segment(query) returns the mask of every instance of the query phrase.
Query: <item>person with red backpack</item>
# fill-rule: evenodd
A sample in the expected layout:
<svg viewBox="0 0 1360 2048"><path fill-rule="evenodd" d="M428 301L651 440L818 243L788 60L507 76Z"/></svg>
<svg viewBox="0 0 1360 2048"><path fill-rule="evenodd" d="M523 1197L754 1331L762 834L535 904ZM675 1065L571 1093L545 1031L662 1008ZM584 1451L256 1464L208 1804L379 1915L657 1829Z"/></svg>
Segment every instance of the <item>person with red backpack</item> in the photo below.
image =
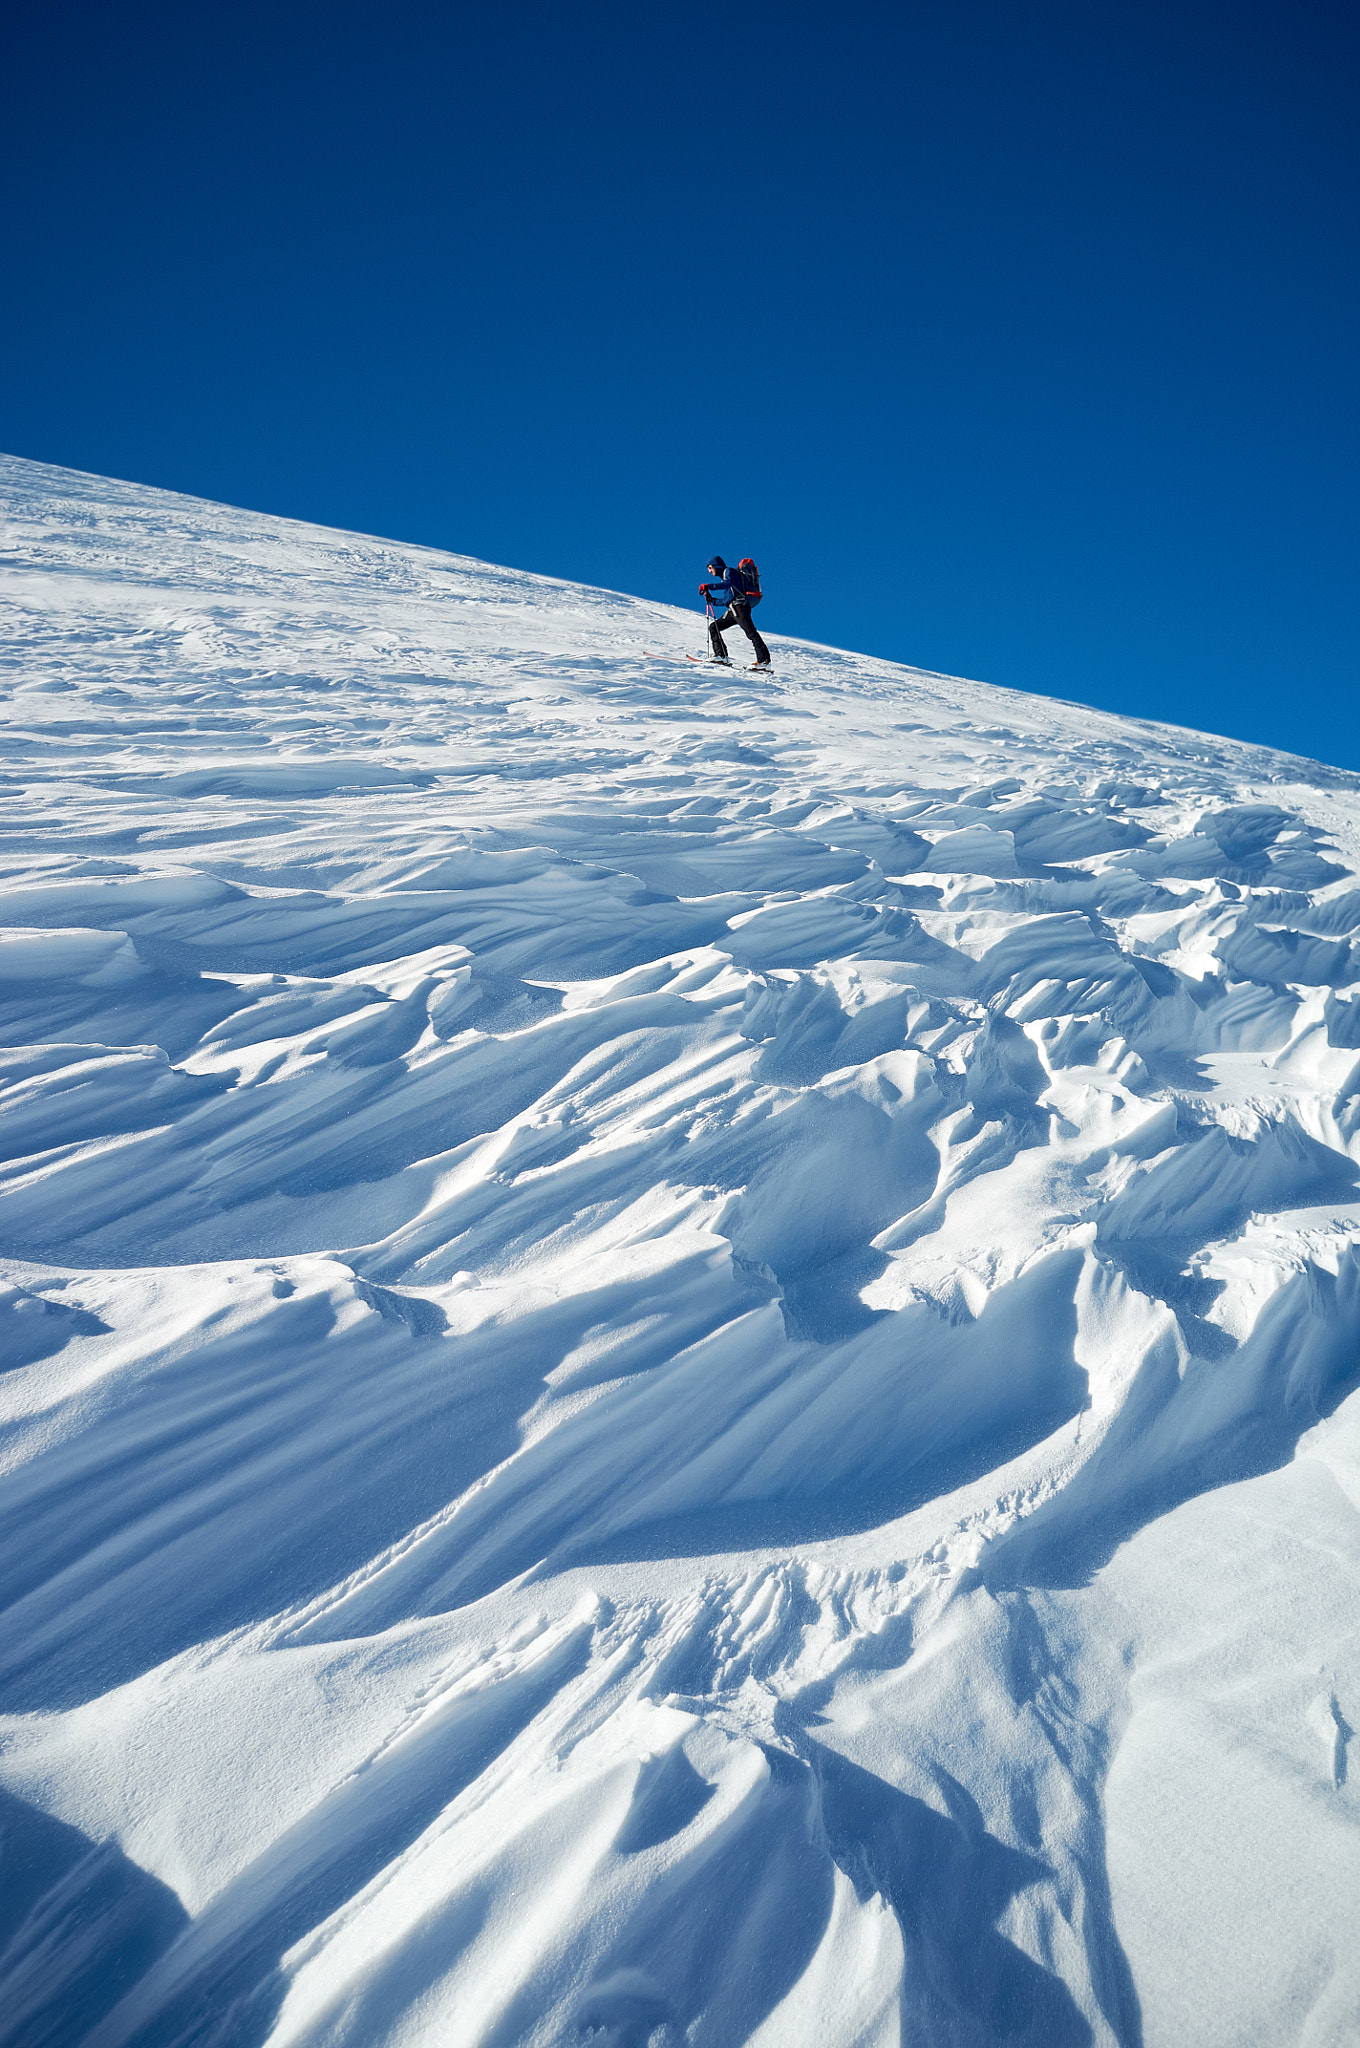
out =
<svg viewBox="0 0 1360 2048"><path fill-rule="evenodd" d="M720 556L715 555L707 565L709 574L716 581L700 584L700 593L708 602L710 609L708 630L713 659L725 663L730 662L722 635L724 628L739 626L751 643L755 656L755 668L767 668L770 664L769 650L752 622L751 609L762 600L759 573L753 560L745 558L734 568L729 568ZM711 615L714 603L726 607L719 618Z"/></svg>

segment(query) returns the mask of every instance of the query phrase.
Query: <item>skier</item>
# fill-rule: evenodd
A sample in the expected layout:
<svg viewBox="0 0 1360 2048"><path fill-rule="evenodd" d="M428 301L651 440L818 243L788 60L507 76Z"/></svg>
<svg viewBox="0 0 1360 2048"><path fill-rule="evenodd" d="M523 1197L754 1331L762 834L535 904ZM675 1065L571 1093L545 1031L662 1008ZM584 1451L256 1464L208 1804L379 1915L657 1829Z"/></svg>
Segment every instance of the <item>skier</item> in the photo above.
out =
<svg viewBox="0 0 1360 2048"><path fill-rule="evenodd" d="M770 664L769 650L752 622L752 607L761 601L758 571L748 557L737 568L729 568L717 554L707 564L709 575L716 580L700 584L700 594L711 604L715 602L726 607L721 616L709 620L708 631L713 658L724 663L729 660L722 632L724 628L739 626L749 639L756 657L755 668L768 668Z"/></svg>

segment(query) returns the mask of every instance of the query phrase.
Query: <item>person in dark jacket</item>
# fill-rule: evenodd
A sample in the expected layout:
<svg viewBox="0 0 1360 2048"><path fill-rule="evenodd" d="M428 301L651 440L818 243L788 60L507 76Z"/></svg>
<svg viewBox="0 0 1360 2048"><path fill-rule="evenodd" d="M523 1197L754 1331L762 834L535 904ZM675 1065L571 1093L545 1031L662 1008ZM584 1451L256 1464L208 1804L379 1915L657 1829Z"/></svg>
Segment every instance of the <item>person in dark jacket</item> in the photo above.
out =
<svg viewBox="0 0 1360 2048"><path fill-rule="evenodd" d="M769 651L754 625L751 615L753 606L762 600L759 588L749 589L741 569L728 567L720 556L714 556L707 565L709 576L716 580L700 585L700 594L716 606L724 607L721 616L710 619L708 629L713 658L725 662L729 660L722 631L736 625L745 633L753 648L756 667L769 667Z"/></svg>

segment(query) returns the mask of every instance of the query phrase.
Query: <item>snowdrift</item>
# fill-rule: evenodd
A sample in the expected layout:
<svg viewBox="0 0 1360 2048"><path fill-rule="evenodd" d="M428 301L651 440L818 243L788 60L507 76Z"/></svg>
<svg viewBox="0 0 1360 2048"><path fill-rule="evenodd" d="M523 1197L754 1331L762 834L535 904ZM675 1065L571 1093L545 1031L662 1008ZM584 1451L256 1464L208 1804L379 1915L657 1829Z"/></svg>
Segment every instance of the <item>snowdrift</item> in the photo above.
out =
<svg viewBox="0 0 1360 2048"><path fill-rule="evenodd" d="M0 2043L181 2044L760 2044L1309 2044L1360 2039L1360 1792L1350 1755L1360 1678L1360 778L1262 750L772 637L773 675L692 667L694 617L617 595L6 459L0 465L4 605L0 983L0 1898Z"/></svg>

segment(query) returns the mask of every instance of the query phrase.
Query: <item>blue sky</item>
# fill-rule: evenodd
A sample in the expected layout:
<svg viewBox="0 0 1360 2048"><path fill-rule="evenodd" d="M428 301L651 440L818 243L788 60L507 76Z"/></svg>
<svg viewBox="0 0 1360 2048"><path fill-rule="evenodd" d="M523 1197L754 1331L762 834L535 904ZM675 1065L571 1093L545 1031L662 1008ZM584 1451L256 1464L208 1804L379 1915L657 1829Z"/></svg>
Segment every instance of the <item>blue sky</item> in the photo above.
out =
<svg viewBox="0 0 1360 2048"><path fill-rule="evenodd" d="M0 99L5 315L0 325L0 445L9 451L690 604L709 553L755 554L765 576L761 626L1360 765L1357 604L1360 16L1352 6L1097 0L949 0L949 4L552 6L75 3L11 18Z"/></svg>

